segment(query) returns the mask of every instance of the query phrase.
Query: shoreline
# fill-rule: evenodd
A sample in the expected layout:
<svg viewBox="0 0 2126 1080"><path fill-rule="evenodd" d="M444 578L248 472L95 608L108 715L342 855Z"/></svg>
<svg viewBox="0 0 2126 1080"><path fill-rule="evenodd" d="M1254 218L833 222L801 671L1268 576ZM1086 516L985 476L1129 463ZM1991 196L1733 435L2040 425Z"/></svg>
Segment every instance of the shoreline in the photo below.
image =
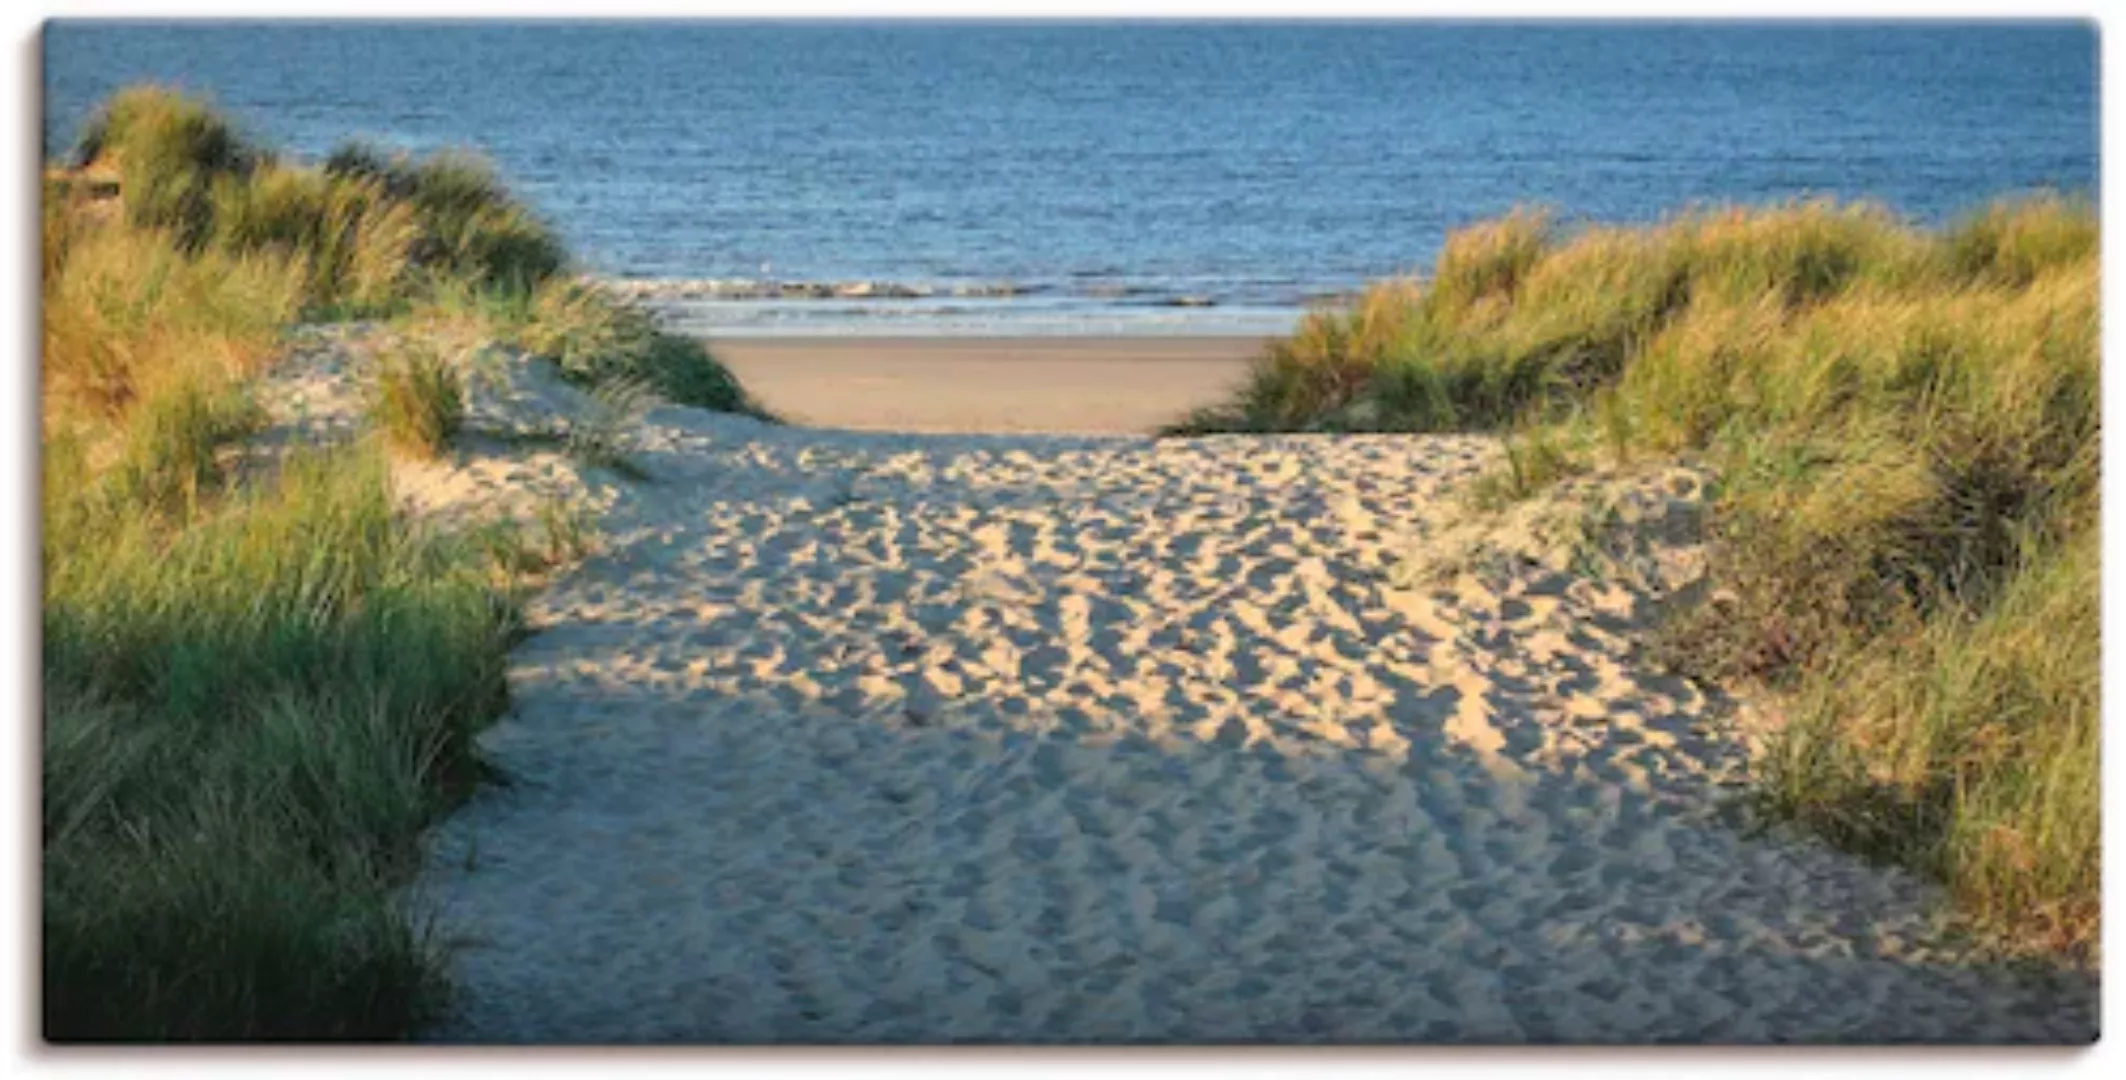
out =
<svg viewBox="0 0 2126 1080"><path fill-rule="evenodd" d="M749 279L634 279L592 274L582 280L655 314L669 330L691 336L749 338L966 338L970 339L1190 337L1288 337L1311 312L1350 305L1359 293L1353 288L1266 286L1249 282L1104 285L1095 283L1016 282L760 281Z"/></svg>
<svg viewBox="0 0 2126 1080"><path fill-rule="evenodd" d="M711 350L765 405L790 421L814 427L919 433L989 433L1142 435L1228 397L1270 338L1252 335L975 337L715 336L703 338Z"/></svg>
<svg viewBox="0 0 2126 1080"><path fill-rule="evenodd" d="M1272 278L1181 276L1175 277L1077 276L1018 279L1003 277L914 277L902 279L857 276L799 277L698 277L595 271L584 276L629 299L651 302L844 301L1054 300L1115 303L1137 306L1192 308L1272 305L1298 307L1349 303L1363 293L1365 282L1392 273L1385 270L1376 275Z"/></svg>

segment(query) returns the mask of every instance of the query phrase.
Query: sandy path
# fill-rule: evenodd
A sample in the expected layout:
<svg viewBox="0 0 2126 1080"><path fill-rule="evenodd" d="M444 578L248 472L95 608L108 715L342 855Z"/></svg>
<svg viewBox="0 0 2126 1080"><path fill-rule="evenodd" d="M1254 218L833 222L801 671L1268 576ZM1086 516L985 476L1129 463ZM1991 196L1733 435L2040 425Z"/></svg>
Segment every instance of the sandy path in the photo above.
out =
<svg viewBox="0 0 2126 1080"><path fill-rule="evenodd" d="M1310 437L1173 441L827 433L662 408L648 415L640 457L655 479L618 495L607 548L540 597L511 675L516 710L483 738L510 784L485 789L437 830L419 894L457 948L458 1014L430 1034L444 1041L1336 1040L1340 1041L2086 1039L2094 1033L2094 990L1965 966L1928 934L1924 886L1792 837L1744 835L1718 808L1738 755L1706 725L1713 705L1688 685L1635 669L1627 636L1642 598L1536 565L1509 566L1440 587L1399 588L1388 564L1437 536L1458 508L1442 495L1490 460L1491 444L1468 438Z"/></svg>
<svg viewBox="0 0 2126 1080"><path fill-rule="evenodd" d="M903 432L1094 433L1149 433L1184 416L1191 408L1226 398L1263 347L1262 339L1247 337L1139 337L1131 338L804 338L715 339L711 348L749 388L780 414L810 426Z"/></svg>

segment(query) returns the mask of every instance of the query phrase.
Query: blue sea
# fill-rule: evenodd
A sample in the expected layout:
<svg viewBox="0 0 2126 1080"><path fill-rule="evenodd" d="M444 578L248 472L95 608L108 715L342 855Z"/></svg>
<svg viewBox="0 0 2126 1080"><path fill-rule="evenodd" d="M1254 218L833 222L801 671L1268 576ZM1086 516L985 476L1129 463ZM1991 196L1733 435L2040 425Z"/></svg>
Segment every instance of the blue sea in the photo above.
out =
<svg viewBox="0 0 2126 1080"><path fill-rule="evenodd" d="M474 146L561 232L591 270L640 287L677 323L709 333L1254 333L1285 330L1306 306L1378 277L1426 268L1449 229L1524 204L1546 205L1567 220L1641 223L1692 203L1757 203L1817 195L1875 199L1920 222L1939 222L2002 195L2043 187L2094 193L2098 174L2097 34L2093 23L640 23L60 23L45 31L45 149L63 152L100 99L125 84L152 79L207 94L257 136L308 157L353 136L407 149Z"/></svg>

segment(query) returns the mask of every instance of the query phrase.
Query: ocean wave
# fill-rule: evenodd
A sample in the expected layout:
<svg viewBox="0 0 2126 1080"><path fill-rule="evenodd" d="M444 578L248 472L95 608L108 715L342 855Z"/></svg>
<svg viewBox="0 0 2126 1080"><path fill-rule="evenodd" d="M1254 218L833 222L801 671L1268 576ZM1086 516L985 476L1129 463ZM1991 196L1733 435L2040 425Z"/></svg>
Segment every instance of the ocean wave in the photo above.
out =
<svg viewBox="0 0 2126 1080"><path fill-rule="evenodd" d="M1043 307L1158 308L1187 309L1268 308L1300 310L1349 306L1358 297L1356 290L1333 283L1249 280L1221 282L1197 278L1163 281L1070 278L1057 281L935 281L872 279L631 278L596 278L592 279L624 298L658 307L735 304L795 305L853 315L876 313L940 314L942 305L963 302Z"/></svg>
<svg viewBox="0 0 2126 1080"><path fill-rule="evenodd" d="M870 280L777 280L733 278L671 279L620 279L607 279L601 283L619 295L642 300L744 300L927 299L935 297L1007 298L1034 294L1045 290L1042 286L1010 282L983 282L939 284Z"/></svg>

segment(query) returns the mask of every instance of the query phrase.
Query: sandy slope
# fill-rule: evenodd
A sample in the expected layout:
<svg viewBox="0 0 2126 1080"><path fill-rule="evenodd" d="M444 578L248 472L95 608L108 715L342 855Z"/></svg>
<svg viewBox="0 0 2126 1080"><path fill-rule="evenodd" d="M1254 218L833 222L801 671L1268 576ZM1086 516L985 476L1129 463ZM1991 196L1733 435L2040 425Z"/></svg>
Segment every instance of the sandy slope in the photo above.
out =
<svg viewBox="0 0 2126 1080"><path fill-rule="evenodd" d="M1695 477L1658 472L1595 491L1622 513L1593 535L1611 556L1599 581L1570 573L1571 538L1532 507L1496 523L1474 518L1452 493L1495 454L1477 438L1319 437L1170 440L834 434L663 407L646 416L637 457L655 479L631 486L501 442L400 478L428 508L496 506L535 490L606 503L607 548L540 596L511 674L515 708L482 741L510 783L486 789L438 829L416 895L455 947L459 1011L429 1034L444 1041L1415 1040L2081 1040L2094 1035L2094 988L1966 966L1927 928L1928 889L1793 836L1745 834L1728 798L1743 762L1715 701L1634 661L1632 635L1664 595L1694 580ZM575 398L521 365L515 385L482 407L566 413Z"/></svg>

